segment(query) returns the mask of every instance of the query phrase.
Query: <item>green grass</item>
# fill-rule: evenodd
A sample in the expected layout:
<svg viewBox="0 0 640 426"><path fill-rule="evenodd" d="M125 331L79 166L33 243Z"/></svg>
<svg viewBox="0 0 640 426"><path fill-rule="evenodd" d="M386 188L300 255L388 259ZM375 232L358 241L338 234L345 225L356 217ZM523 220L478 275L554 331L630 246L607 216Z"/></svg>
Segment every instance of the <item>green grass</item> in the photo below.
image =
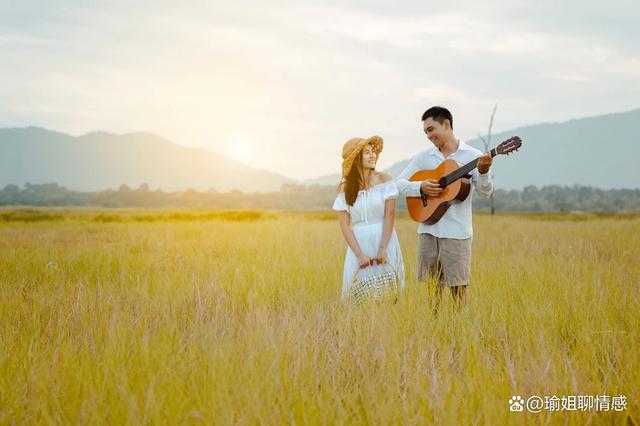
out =
<svg viewBox="0 0 640 426"><path fill-rule="evenodd" d="M435 294L431 285L416 282L416 226L401 212L396 226L405 257L406 287L399 304L354 310L339 303L345 245L331 212L230 212L186 210L34 210L27 213L4 210L0 226L0 424L208 424L212 423L317 424L499 424L527 422L534 424L640 424L640 263L640 217L593 215L587 220L569 220L541 215L476 215L470 303L460 310L446 296L436 317L433 313ZM622 412L510 413L507 406L509 397L539 395L627 395L627 410Z"/></svg>

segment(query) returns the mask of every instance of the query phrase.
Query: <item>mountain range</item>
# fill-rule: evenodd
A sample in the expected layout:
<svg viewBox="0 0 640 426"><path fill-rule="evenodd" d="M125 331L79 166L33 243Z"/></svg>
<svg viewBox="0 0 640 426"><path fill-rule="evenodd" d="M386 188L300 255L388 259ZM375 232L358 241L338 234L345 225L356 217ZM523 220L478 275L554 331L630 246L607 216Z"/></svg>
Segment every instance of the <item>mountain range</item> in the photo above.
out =
<svg viewBox="0 0 640 426"><path fill-rule="evenodd" d="M559 123L544 123L517 128L492 135L492 147L514 135L520 136L523 140L523 144L519 151L506 157L500 156L494 159L492 170L496 187L507 189L521 189L529 185L543 186L548 185L586 185L605 189L618 188L640 188L640 168L634 164L640 156L640 108L627 112L610 114L572 120ZM304 181L306 185L317 184L336 185L340 177L338 173ZM409 158L383 170L395 177L401 173L409 162ZM471 145L484 151L480 138L466 141Z"/></svg>
<svg viewBox="0 0 640 426"><path fill-rule="evenodd" d="M150 188L172 191L189 189L224 192L236 189L246 192L261 192L279 190L283 184L295 184L300 182L277 173L254 169L240 162L205 149L180 146L152 133L131 133L120 135L104 132L93 132L77 137L37 127L0 129L0 189L7 184L25 185L54 182L69 189L81 191L95 191L109 188L116 189L125 184L134 188L146 183ZM640 188L640 170L634 163L640 155L640 138L637 131L640 126L640 109L630 111L571 120L559 123L542 123L513 129L492 135L492 147L511 136L518 135L523 139L522 149L506 158L501 156L495 159L492 171L496 187L504 189L521 189L529 185L582 185L603 188ZM336 185L340 175L334 174L303 181L307 185ZM394 176L398 175L410 161L409 154L407 159L397 163L385 170ZM483 145L478 138L467 142L481 150Z"/></svg>
<svg viewBox="0 0 640 426"><path fill-rule="evenodd" d="M36 127L0 129L0 185L13 184L22 185L26 183L36 184L53 182L70 189L82 191L95 191L109 188L117 189L124 184L135 188L144 183L153 189L158 188L167 191L191 189L202 191L214 190L222 192L237 189L249 192L260 192L278 190L283 183L291 183L295 181L279 174L253 169L239 162L205 149L180 146L151 133L132 133L119 135L103 132L93 132L77 137Z"/></svg>

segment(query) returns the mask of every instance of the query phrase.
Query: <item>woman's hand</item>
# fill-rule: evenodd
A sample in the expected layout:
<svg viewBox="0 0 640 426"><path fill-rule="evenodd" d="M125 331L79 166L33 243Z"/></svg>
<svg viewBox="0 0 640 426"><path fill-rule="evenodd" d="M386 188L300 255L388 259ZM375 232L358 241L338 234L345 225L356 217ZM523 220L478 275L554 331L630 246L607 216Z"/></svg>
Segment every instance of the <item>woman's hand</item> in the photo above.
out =
<svg viewBox="0 0 640 426"><path fill-rule="evenodd" d="M376 257L376 259L386 260L387 255L387 251L386 248L382 247L380 247L377 252Z"/></svg>
<svg viewBox="0 0 640 426"><path fill-rule="evenodd" d="M359 254L361 255L357 255L358 263L360 266L360 268L364 268L370 265L371 259L363 254Z"/></svg>

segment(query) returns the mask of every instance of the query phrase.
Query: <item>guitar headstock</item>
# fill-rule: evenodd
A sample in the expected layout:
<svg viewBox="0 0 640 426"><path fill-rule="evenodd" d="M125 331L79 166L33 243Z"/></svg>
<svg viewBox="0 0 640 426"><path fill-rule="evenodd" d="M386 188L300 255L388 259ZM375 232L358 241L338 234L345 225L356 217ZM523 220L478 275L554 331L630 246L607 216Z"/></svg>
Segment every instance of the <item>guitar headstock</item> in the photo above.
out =
<svg viewBox="0 0 640 426"><path fill-rule="evenodd" d="M498 145L495 149L497 154L503 154L507 155L513 152L518 150L522 145L522 141L520 137L514 136L504 141Z"/></svg>

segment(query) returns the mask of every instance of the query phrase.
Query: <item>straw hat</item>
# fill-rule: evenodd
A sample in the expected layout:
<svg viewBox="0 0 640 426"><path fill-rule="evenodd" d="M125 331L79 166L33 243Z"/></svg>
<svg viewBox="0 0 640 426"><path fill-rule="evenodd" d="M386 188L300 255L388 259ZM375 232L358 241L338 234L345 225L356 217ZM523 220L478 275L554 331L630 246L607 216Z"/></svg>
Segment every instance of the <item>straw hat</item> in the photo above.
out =
<svg viewBox="0 0 640 426"><path fill-rule="evenodd" d="M383 148L383 139L379 136L372 136L368 138L351 138L343 145L342 156L343 160L342 165L342 178L346 177L349 173L352 167L354 161L358 155L364 148L366 145L371 144L375 153L380 154Z"/></svg>

